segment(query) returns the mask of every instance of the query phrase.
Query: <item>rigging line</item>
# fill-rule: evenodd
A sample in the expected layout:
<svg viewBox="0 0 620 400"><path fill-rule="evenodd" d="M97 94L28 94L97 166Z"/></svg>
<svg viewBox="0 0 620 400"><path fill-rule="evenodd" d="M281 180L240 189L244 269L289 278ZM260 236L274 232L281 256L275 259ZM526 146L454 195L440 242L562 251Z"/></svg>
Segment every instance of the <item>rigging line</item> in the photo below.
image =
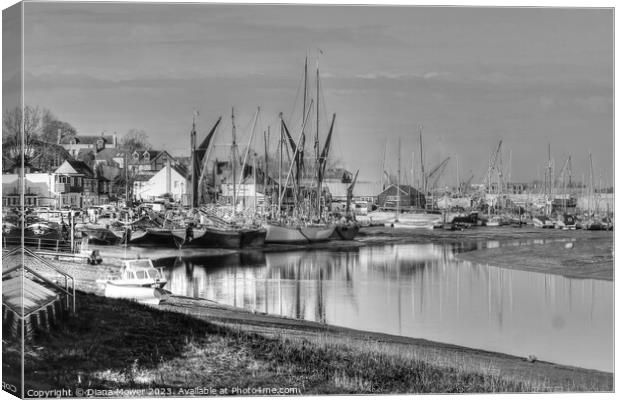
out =
<svg viewBox="0 0 620 400"><path fill-rule="evenodd" d="M303 73L302 75L298 81L296 93L295 95L292 109L290 111L289 115L292 117L295 113L297 105L300 95L301 88L303 87L304 75ZM293 125L289 123L291 122L285 120L285 122L288 126L293 127ZM302 114L302 118L303 120L303 116Z"/></svg>
<svg viewBox="0 0 620 400"><path fill-rule="evenodd" d="M250 131L251 127L253 127L255 123L255 113L252 113L252 118L248 120L248 121L241 131L241 135L239 135L239 128L237 128L237 142L245 141L251 133ZM237 116L234 120L238 120Z"/></svg>

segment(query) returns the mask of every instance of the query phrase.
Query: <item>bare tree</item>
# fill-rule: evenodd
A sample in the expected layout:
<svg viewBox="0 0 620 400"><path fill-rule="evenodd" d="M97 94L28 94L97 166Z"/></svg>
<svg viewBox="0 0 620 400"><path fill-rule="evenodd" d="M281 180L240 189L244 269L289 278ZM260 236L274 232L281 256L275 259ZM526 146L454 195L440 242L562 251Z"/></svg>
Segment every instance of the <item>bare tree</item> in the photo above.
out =
<svg viewBox="0 0 620 400"><path fill-rule="evenodd" d="M69 123L59 120L51 111L47 109L43 111L42 122L42 130L40 136L41 140L50 143L57 143L60 130L61 137L73 137L77 135L76 129Z"/></svg>
<svg viewBox="0 0 620 400"><path fill-rule="evenodd" d="M21 108L17 107L12 110L5 110L3 114L3 143L6 147L10 158L17 161L21 160L21 155L23 154L26 159L34 157L34 143L41 131L41 111L38 106L34 107L26 105L23 110L23 114ZM24 147L22 154L21 145L22 133L23 133ZM22 130L22 122L23 124L23 132Z"/></svg>
<svg viewBox="0 0 620 400"><path fill-rule="evenodd" d="M130 129L123 137L121 140L121 147L126 150L130 154L137 150L148 150L152 147L148 139L148 136L144 130L134 129Z"/></svg>

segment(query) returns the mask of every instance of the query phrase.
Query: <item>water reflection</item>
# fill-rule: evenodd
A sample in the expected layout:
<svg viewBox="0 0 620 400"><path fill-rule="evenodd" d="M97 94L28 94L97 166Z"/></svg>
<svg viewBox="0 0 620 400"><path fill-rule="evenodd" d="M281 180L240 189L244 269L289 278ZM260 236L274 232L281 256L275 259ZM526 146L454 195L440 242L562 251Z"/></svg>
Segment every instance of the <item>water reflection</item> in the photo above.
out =
<svg viewBox="0 0 620 400"><path fill-rule="evenodd" d="M613 333L612 282L595 280L582 280L475 264L456 259L453 253L464 250L460 246L411 244L368 247L346 252L324 251L307 251L176 260L170 273L168 289L176 294L205 298L243 308L359 329L422 338L522 356L533 354L542 360L608 371L613 369Z"/></svg>

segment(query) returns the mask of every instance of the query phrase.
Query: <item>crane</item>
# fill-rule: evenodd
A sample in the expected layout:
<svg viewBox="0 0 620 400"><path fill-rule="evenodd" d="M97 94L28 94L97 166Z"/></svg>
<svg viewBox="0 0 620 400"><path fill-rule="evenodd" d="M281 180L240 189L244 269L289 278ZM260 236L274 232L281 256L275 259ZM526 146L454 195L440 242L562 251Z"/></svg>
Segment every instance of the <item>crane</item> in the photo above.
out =
<svg viewBox="0 0 620 400"><path fill-rule="evenodd" d="M428 181L434 177L433 184L431 187L431 190L435 188L438 182L446 167L450 157L448 157L442 161L427 174L425 176L424 188L428 188Z"/></svg>
<svg viewBox="0 0 620 400"><path fill-rule="evenodd" d="M461 191L464 196L465 193L466 195L469 190L470 185L474 177L473 173L466 181L462 182L461 183L460 191Z"/></svg>
<svg viewBox="0 0 620 400"><path fill-rule="evenodd" d="M487 188L487 192L490 193L491 189L491 177L493 172L496 171L498 178L498 193L500 193L502 188L502 182L503 176L501 162L501 152L502 140L500 140L496 149L492 154L489 161L489 165L487 175L487 179L485 183Z"/></svg>

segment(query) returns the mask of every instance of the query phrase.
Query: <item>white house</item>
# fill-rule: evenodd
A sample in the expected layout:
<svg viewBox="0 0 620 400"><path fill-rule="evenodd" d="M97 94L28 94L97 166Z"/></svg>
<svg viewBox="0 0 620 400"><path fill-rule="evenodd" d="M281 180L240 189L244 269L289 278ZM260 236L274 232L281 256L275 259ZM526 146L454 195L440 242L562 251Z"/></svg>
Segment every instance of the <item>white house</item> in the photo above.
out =
<svg viewBox="0 0 620 400"><path fill-rule="evenodd" d="M189 182L187 178L187 172L182 165L170 165L170 163L153 175L138 175L135 179L133 185L133 191L135 200L149 201L167 194L171 195L174 200L181 201L187 196L189 188Z"/></svg>
<svg viewBox="0 0 620 400"><path fill-rule="evenodd" d="M57 204L57 198L58 194L55 190L55 175L51 173L25 173L25 197L24 201L26 206L50 206L55 207ZM15 173L11 174L2 174L2 188L3 206L18 206L20 202L20 186L21 181L18 174Z"/></svg>
<svg viewBox="0 0 620 400"><path fill-rule="evenodd" d="M245 208L254 208L252 207L262 208L264 204L264 186L261 184L255 184L253 177L248 177L243 182L235 184L237 204ZM225 204L233 204L233 183L222 183L220 187L221 189L221 198Z"/></svg>

